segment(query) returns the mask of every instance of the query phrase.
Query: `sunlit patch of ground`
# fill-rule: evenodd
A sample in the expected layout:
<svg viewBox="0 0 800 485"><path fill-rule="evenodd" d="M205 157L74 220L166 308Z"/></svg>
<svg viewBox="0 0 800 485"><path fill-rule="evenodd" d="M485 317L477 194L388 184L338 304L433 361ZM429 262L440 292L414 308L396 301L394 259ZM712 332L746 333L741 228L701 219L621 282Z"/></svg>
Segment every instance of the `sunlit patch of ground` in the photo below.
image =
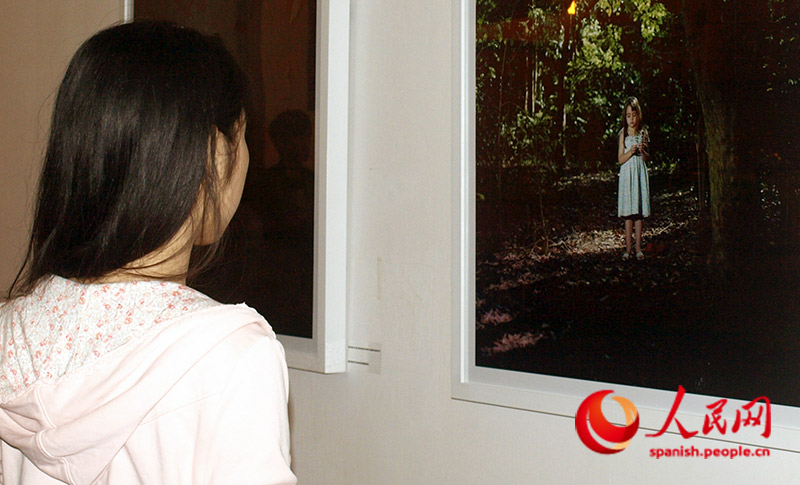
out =
<svg viewBox="0 0 800 485"><path fill-rule="evenodd" d="M566 190L590 186L603 183L616 182L618 178L618 173L606 170L597 173L583 174L563 178L557 183L557 187L561 190Z"/></svg>
<svg viewBox="0 0 800 485"><path fill-rule="evenodd" d="M614 250L620 247L622 240L622 236L619 230L607 230L574 231L556 243L551 246L554 248L560 248L568 252L575 254L580 254L595 253Z"/></svg>
<svg viewBox="0 0 800 485"><path fill-rule="evenodd" d="M517 349L534 346L537 342L544 338L544 334L540 332L526 332L522 333L504 334L502 338L494 342L493 346L489 347L484 347L479 350L487 356L506 352Z"/></svg>
<svg viewBox="0 0 800 485"><path fill-rule="evenodd" d="M510 314L496 309L491 309L479 316L477 323L477 327L480 329L487 327L494 327L509 322L514 319Z"/></svg>
<svg viewBox="0 0 800 485"><path fill-rule="evenodd" d="M505 230L506 236L492 251L476 260L477 283L476 326L481 342L478 350L485 357L494 358L516 350L533 347L544 341L571 331L575 304L582 305L583 311L617 305L621 298L628 298L631 293L656 288L673 296L681 286L679 281L693 273L697 260L698 203L692 190L665 187L661 182L655 185L661 188L652 194L653 216L644 220L643 246L646 262L623 261L624 242L624 222L616 216L616 173L606 172L564 178L557 184L561 194L550 206L551 212L540 215L538 210L528 211L528 218L519 221L509 220L499 227ZM549 234L546 245L542 243L542 234Z"/></svg>

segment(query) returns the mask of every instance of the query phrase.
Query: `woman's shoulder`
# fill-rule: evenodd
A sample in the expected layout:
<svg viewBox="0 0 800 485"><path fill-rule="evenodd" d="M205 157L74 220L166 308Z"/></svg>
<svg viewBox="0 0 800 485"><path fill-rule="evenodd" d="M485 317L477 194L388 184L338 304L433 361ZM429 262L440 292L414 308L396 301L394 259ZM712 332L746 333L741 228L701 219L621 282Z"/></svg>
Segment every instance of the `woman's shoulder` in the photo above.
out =
<svg viewBox="0 0 800 485"><path fill-rule="evenodd" d="M6 302L0 309L0 345L8 351L0 362L0 376L6 376L6 386L0 386L0 399L22 391L40 377L57 378L77 370L124 346L185 319L193 320L211 312L216 321L230 319L235 306L221 304L198 291L177 283L161 281L143 281L100 284L86 284L55 276L50 276L40 280L30 293ZM244 316L254 321L258 320L257 312L254 316ZM18 366L16 375L10 369Z"/></svg>

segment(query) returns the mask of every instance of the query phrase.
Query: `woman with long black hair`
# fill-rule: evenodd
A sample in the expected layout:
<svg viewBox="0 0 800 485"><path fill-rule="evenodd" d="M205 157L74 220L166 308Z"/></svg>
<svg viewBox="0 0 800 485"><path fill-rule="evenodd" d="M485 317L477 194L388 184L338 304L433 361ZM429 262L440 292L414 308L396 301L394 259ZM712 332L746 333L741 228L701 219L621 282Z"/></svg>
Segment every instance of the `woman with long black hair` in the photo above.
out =
<svg viewBox="0 0 800 485"><path fill-rule="evenodd" d="M290 467L287 407L287 372L283 349L265 319L245 305L223 305L185 285L193 246L214 247L238 207L249 159L245 140L245 77L219 39L165 23L138 22L109 28L88 39L73 57L58 91L40 183L33 227L26 261L0 310L0 445L4 483L40 484L61 482L79 484L295 483Z"/></svg>

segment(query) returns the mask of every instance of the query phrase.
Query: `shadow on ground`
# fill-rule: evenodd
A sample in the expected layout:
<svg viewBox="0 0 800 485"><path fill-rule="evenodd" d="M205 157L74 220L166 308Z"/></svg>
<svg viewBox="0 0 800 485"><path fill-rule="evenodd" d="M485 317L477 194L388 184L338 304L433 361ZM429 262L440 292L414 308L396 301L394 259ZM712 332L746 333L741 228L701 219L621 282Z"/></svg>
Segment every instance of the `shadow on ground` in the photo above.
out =
<svg viewBox="0 0 800 485"><path fill-rule="evenodd" d="M479 204L476 273L476 363L482 366L676 391L679 384L692 393L730 397L749 400L765 394L775 403L800 406L800 381L794 365L800 358L800 340L797 324L800 318L800 281L781 269L780 256L753 263L760 269L736 288L715 289L706 262L709 230L700 218L696 196L690 191L671 185L657 174L651 179L654 215L646 221L646 259L622 261L623 234L621 221L615 217L616 179L602 175L587 183L565 183L550 204L556 207L546 218L533 216L538 211L507 204Z"/></svg>

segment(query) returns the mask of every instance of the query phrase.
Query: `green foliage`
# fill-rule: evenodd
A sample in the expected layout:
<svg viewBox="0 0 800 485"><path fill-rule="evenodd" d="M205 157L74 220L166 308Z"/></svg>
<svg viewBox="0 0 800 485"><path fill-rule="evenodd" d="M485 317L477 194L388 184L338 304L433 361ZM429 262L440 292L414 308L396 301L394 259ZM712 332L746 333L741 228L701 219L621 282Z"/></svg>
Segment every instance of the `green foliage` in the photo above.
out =
<svg viewBox="0 0 800 485"><path fill-rule="evenodd" d="M621 126L622 99L635 94L642 101L656 151L653 163L674 170L690 172L691 154L697 134L698 110L688 68L684 62L685 52L679 19L656 0L598 0L590 11L582 10L580 1L577 16L566 16L560 1L477 0L476 78L478 164L498 171L518 167L532 167L542 178L557 174L616 169L617 134ZM546 190L549 184L537 184Z"/></svg>
<svg viewBox="0 0 800 485"><path fill-rule="evenodd" d="M622 125L622 101L628 96L638 96L651 137L649 166L672 175L671 180L696 183L704 211L707 196L715 218L719 208L741 206L752 210L752 199L761 201L759 217L740 227L755 227L756 220L767 225L758 232L775 241L788 240L800 248L800 179L796 127L800 122L796 100L800 98L800 3L796 0L713 0L692 2L673 0L578 0L577 15L567 15L565 0L476 0L476 137L477 189L486 208L496 201L524 208L530 229L533 216L545 242L557 213L546 214L549 205L558 205L557 186L599 170L604 177L617 170L618 133ZM743 236L714 218L714 244L727 233ZM727 163L727 154L733 154L735 173L714 170ZM737 188L755 186L761 184L756 197ZM725 193L716 174L725 172ZM702 117L700 93L707 118ZM734 210L732 220L742 219Z"/></svg>
<svg viewBox="0 0 800 485"><path fill-rule="evenodd" d="M526 111L518 111L511 123L505 123L501 126L500 133L510 151L510 165L535 166L545 170L555 172L557 167L553 164L554 138L551 133L554 125L550 116L546 113L541 111L534 113Z"/></svg>

